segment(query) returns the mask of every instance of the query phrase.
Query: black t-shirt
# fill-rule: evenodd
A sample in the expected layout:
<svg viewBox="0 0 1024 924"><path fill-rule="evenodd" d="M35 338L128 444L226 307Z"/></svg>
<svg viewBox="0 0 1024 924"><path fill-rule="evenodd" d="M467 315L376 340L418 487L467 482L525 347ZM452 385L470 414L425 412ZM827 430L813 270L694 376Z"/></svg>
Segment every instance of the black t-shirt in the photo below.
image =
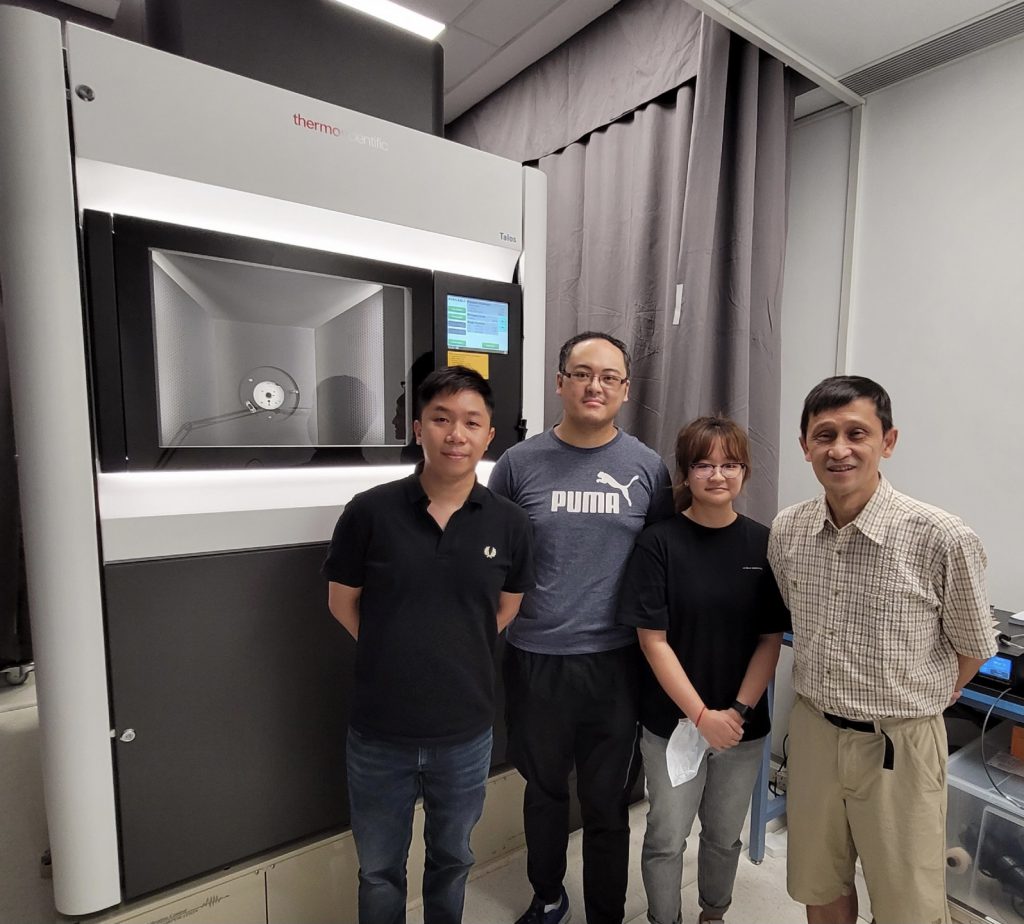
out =
<svg viewBox="0 0 1024 924"><path fill-rule="evenodd" d="M457 743L479 735L494 721L494 680L493 651L497 633L496 614L500 592L521 593L534 587L530 522L521 508L477 484L464 505L451 516L443 532L427 511L429 501L416 474L357 494L346 506L336 526L322 571L329 581L362 588L351 726L361 734L399 743L421 746Z"/></svg>
<svg viewBox="0 0 1024 924"><path fill-rule="evenodd" d="M708 709L726 709L733 703L761 635L790 631L790 619L767 561L768 528L742 515L724 528L707 528L678 513L674 518L650 526L640 535L625 572L619 603L619 622L638 627L666 631L668 642ZM641 722L653 734L668 738L683 715L647 667L641 694ZM762 696L744 730L744 741L763 737L771 729L766 696Z"/></svg>

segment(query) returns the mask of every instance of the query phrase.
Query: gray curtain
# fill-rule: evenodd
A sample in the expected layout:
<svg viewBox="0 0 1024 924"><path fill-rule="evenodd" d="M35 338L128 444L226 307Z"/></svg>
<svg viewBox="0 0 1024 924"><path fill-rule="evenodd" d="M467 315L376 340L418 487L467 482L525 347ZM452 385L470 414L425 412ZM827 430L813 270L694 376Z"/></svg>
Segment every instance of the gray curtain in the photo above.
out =
<svg viewBox="0 0 1024 924"><path fill-rule="evenodd" d="M446 127L447 138L520 162L529 162L556 151L688 81L698 75L703 15L681 0L624 0Z"/></svg>
<svg viewBox="0 0 1024 924"><path fill-rule="evenodd" d="M602 329L626 341L634 357L630 397L619 422L654 448L673 466L675 438L680 426L699 415L722 412L748 428L755 472L744 494L747 514L769 523L777 509L780 354L779 304L785 244L790 126L798 78L778 61L681 3L662 0L626 0L549 56L564 61L537 64L451 126L448 137L508 156L510 146L525 162L534 162L548 177L547 366L553 378L559 345L579 330ZM640 67L666 81L692 70L692 76L570 140L564 134L581 126L579 111L598 119L621 106L621 101L584 103L550 89L551 75L571 71L574 94L588 95L593 73L596 92L605 94L619 72L633 73ZM576 107L577 114L559 118L543 144L533 123L546 108ZM667 61L663 42L641 48L636 35L693 36ZM556 423L561 404L549 393L545 423ZM658 89L658 80L645 81L646 93ZM628 34L634 38L617 47L615 39ZM535 83L542 91L525 89L520 83Z"/></svg>

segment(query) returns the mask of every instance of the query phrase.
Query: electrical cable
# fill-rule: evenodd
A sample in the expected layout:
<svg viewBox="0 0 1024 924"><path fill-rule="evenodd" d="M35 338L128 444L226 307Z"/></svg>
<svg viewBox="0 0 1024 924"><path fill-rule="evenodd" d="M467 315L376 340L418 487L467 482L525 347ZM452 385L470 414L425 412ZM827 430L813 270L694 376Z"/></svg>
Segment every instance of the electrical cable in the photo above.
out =
<svg viewBox="0 0 1024 924"><path fill-rule="evenodd" d="M783 772L786 767L788 758L787 752L788 732L784 737L782 743L782 758L778 768L776 769L775 778L775 783L769 778L768 786L769 792L774 796L779 796L783 793L779 791L777 782L779 774Z"/></svg>
<svg viewBox="0 0 1024 924"><path fill-rule="evenodd" d="M982 724L980 746L980 750L983 767L993 789L1007 801L1019 809L1024 810L1024 803L1005 793L995 781L990 771L985 752L985 736L989 720L995 707L1010 691L1009 687L995 698L988 710Z"/></svg>

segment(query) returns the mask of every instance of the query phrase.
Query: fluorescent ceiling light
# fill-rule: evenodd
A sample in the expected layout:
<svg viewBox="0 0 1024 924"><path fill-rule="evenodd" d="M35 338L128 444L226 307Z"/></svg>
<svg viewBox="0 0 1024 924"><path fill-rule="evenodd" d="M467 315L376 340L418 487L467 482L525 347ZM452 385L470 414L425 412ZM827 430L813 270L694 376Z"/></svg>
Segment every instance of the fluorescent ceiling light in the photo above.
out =
<svg viewBox="0 0 1024 924"><path fill-rule="evenodd" d="M433 40L445 29L445 25L388 0L336 0L338 2L371 15L429 39Z"/></svg>

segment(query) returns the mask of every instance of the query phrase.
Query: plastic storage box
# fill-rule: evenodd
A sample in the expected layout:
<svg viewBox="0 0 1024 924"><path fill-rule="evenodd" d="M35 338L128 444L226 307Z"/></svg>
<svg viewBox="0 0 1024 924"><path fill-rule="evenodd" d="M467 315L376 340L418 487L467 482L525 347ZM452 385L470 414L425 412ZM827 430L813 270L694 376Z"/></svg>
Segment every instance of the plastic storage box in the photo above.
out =
<svg viewBox="0 0 1024 924"><path fill-rule="evenodd" d="M982 760L982 742L981 737L954 754L948 764L947 860L947 891L950 898L976 912L1002 924L1024 924L1024 778L992 766L991 762L998 753L1008 757L1012 722L1005 721L985 734L984 751L992 777L1001 789L1020 804L1015 805L997 792L988 778Z"/></svg>

